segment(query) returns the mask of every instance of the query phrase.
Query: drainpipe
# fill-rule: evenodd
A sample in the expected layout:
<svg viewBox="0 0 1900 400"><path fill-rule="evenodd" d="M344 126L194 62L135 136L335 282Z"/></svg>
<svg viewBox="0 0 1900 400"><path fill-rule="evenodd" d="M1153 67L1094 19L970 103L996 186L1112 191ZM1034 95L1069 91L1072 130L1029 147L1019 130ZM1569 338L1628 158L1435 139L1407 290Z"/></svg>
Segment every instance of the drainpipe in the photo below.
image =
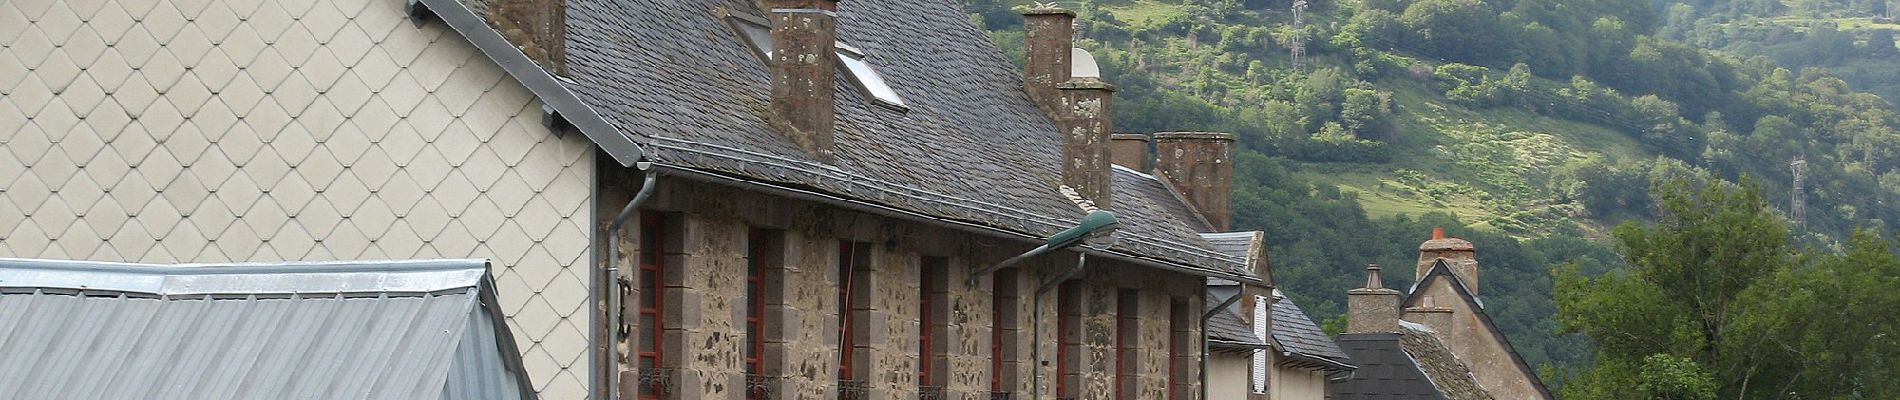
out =
<svg viewBox="0 0 1900 400"><path fill-rule="evenodd" d="M1032 360L1036 373L1032 375L1032 389L1031 398L1040 398L1042 393L1042 379L1044 362L1040 351L1042 335L1042 306L1044 295L1082 272L1086 265L1087 253L1079 254L1076 265L1049 281L1042 283L1038 288L1033 299L1032 326ZM1056 346L1061 346L1060 338Z"/></svg>
<svg viewBox="0 0 1900 400"><path fill-rule="evenodd" d="M1207 399L1209 394L1207 372L1209 350L1207 324L1212 317L1234 304L1244 296L1244 291L1235 294L1204 314L1201 318L1201 328L1199 333L1201 352L1197 372L1200 385L1200 399Z"/></svg>
<svg viewBox="0 0 1900 400"><path fill-rule="evenodd" d="M602 344L606 345L602 357L600 370L606 374L604 387L601 391L601 400L617 400L620 386L619 362L614 344L618 341L615 336L621 323L620 291L614 283L619 275L619 266L617 260L621 229L638 216L638 209L651 195L657 180L657 172L651 161L638 161L634 167L645 173L641 188L633 198L608 225L604 279L596 279L594 283L596 294L604 293L607 300L606 314L608 338L603 338Z"/></svg>

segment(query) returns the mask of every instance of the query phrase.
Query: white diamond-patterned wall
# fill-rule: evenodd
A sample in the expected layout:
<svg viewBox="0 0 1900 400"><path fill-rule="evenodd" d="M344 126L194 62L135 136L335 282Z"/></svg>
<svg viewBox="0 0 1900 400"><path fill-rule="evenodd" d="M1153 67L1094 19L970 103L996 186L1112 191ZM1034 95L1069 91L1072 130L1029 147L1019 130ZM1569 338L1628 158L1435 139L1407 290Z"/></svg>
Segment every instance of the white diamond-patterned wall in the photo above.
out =
<svg viewBox="0 0 1900 400"><path fill-rule="evenodd" d="M534 386L546 399L584 398L587 384L587 295L594 159L582 135L555 135L540 125L540 102L465 41L437 22L418 28L402 14L402 0L3 0L0 8L0 256L158 263L362 259L492 258L498 290Z"/></svg>

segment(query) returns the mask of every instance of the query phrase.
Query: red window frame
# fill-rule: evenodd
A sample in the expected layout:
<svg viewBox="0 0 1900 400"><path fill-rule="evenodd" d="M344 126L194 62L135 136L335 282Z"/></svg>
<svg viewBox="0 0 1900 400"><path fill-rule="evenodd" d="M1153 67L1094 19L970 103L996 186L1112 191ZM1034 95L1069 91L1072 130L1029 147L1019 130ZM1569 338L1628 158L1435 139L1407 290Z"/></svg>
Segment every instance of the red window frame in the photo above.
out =
<svg viewBox="0 0 1900 400"><path fill-rule="evenodd" d="M943 280L940 275L948 261L942 258L925 256L920 260L919 299L919 329L918 333L919 345L919 386L932 386L937 383L932 380L933 365L935 361L934 341L937 335L938 315L934 310L943 299L939 298L943 290Z"/></svg>
<svg viewBox="0 0 1900 400"><path fill-rule="evenodd" d="M1002 383L1006 357L1004 345L1005 331L1016 327L1014 321L1004 321L1006 307L1015 307L1014 269L1008 269L992 273L992 311L991 380L991 392L1003 392Z"/></svg>
<svg viewBox="0 0 1900 400"><path fill-rule="evenodd" d="M641 258L639 266L640 286L638 315L649 322L639 326L636 340L649 347L645 349L636 349L639 368L661 368L665 362L664 340L665 308L664 283L668 269L663 252L667 232L663 214L648 212L641 217ZM638 400L658 400L662 394L661 388L653 385L641 385L638 391Z"/></svg>
<svg viewBox="0 0 1900 400"><path fill-rule="evenodd" d="M855 321L851 295L852 287L857 282L856 257L857 245L853 242L840 241L838 256L838 299L840 342L840 361L838 376L840 380L856 380L854 366L856 339L852 332Z"/></svg>
<svg viewBox="0 0 1900 400"><path fill-rule="evenodd" d="M744 360L747 374L763 375L763 355L765 351L765 339L764 324L766 303L764 289L764 274L770 260L767 243L767 231L760 229L751 229L748 238L748 265L746 294L748 309L745 321L747 353ZM764 400L765 393L748 390L745 397L749 400Z"/></svg>
<svg viewBox="0 0 1900 400"><path fill-rule="evenodd" d="M1168 374L1166 378L1167 392L1167 399L1174 400L1180 398L1180 391L1176 386L1176 380L1180 373L1179 369L1181 362L1183 340L1181 338L1186 336L1183 331L1183 319L1189 309L1183 300L1177 299L1171 299L1171 316L1169 323L1168 331L1174 335L1170 340L1168 355Z"/></svg>

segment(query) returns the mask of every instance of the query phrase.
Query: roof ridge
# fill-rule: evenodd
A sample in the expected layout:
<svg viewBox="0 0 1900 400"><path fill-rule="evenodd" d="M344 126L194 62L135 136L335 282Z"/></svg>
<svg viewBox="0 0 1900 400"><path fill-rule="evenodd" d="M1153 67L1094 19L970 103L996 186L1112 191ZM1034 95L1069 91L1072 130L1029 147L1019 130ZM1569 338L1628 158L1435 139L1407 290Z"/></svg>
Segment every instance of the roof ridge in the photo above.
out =
<svg viewBox="0 0 1900 400"><path fill-rule="evenodd" d="M142 264L76 261L0 258L0 288L26 288L135 293L165 296L201 295L280 295L330 293L432 293L482 287L489 261L478 259L403 261L340 261L257 263Z"/></svg>

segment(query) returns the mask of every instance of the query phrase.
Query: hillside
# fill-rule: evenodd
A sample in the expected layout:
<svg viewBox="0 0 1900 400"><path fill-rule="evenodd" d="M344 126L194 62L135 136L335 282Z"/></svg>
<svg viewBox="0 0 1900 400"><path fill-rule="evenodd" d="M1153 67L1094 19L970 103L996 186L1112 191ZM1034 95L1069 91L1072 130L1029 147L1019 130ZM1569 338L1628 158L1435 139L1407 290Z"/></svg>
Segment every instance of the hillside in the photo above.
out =
<svg viewBox="0 0 1900 400"><path fill-rule="evenodd" d="M1900 209L1900 123L1892 104L1821 68L1792 69L1727 46L1694 47L1663 31L1675 26L1719 26L1713 14L1682 13L1682 7L1655 8L1646 0L1405 0L1315 1L1306 11L1302 28L1293 29L1289 0L1100 0L1061 2L1079 11L1080 46L1093 51L1118 91L1116 127L1131 131L1218 130L1240 136L1234 204L1237 227L1269 232L1278 281L1316 318L1331 320L1343 311L1343 296L1364 264L1410 265L1429 228L1438 225L1476 242L1485 266L1487 303L1520 352L1532 363L1548 367L1546 381L1562 382L1566 371L1590 364L1591 349L1580 337L1559 334L1550 294L1552 267L1573 262L1587 273L1602 273L1621 263L1606 239L1608 226L1655 216L1650 183L1672 179L1735 181L1749 175L1757 188L1786 207L1793 178L1789 162L1806 159L1807 204L1798 242L1828 248L1857 227L1883 230ZM1021 18L1009 9L1028 1L966 0L967 8L1007 52L1021 52ZM1900 83L1875 64L1857 82ZM1297 38L1306 45L1302 68L1295 71L1289 45ZM1747 23L1796 23L1786 14L1765 14ZM1410 277L1391 273L1389 285L1409 283ZM1882 59L1854 56L1852 62Z"/></svg>

